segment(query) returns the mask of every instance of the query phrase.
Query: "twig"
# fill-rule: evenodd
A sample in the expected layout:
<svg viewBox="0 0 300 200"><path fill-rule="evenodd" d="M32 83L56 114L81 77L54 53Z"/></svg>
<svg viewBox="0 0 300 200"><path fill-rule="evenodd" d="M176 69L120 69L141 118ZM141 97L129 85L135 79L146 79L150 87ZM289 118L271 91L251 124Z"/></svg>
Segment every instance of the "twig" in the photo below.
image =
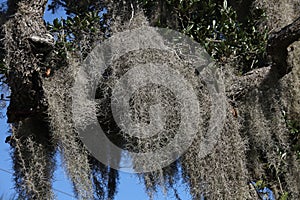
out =
<svg viewBox="0 0 300 200"><path fill-rule="evenodd" d="M134 7L132 3L130 4L132 12L131 13L131 17L129 21L129 26L130 26L134 16Z"/></svg>

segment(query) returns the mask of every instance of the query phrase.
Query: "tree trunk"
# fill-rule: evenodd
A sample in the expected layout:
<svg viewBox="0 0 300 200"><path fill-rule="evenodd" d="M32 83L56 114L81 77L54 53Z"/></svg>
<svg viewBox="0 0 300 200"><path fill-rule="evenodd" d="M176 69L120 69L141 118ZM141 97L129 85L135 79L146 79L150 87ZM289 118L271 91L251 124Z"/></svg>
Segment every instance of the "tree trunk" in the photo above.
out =
<svg viewBox="0 0 300 200"><path fill-rule="evenodd" d="M6 66L8 67L7 80L9 86L11 90L10 103L7 113L9 123L17 122L32 115L40 114L45 111L46 105L43 96L43 91L41 83L41 76L45 70L46 66L43 66L43 62L51 49L51 45L43 40L47 36L47 32L44 20L43 19L44 12L47 1L46 0L30 1L21 0L13 3L15 7L10 7L11 12L14 11L4 26L4 31L5 37L4 48L6 52L5 59Z"/></svg>
<svg viewBox="0 0 300 200"><path fill-rule="evenodd" d="M7 110L8 123L12 123L12 135L8 141L11 145L13 152L13 166L16 185L20 198L25 199L52 199L53 197L51 180L54 168L53 158L55 150L50 137L48 122L44 120L45 114L42 113L48 108L44 98L41 78L46 66L42 65L51 49L51 39L45 37L47 33L46 27L43 18L47 0L10 0L8 3L7 20L3 26L4 38L5 63L8 70L6 74L6 80L11 92L10 97L10 103Z"/></svg>

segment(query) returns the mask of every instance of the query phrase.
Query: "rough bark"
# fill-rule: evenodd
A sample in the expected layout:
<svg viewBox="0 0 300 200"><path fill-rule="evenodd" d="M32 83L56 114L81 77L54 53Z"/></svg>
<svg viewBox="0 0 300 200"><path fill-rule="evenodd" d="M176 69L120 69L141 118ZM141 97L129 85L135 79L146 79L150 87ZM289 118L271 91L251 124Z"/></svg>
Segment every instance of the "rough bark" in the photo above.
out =
<svg viewBox="0 0 300 200"><path fill-rule="evenodd" d="M49 49L49 43L45 43L33 40L32 38L40 38L40 41L48 41L46 37L47 32L43 17L45 7L47 2L46 0L30 1L21 1L14 2L14 6L10 7L11 12L15 11L4 25L4 34L5 39L4 44L5 54L5 62L8 69L7 76L6 74L8 84L11 89L10 104L7 111L8 122L10 123L17 122L25 118L45 111L46 105L43 96L43 92L41 82L41 76L47 66L43 66L43 62L51 49Z"/></svg>
<svg viewBox="0 0 300 200"><path fill-rule="evenodd" d="M272 34L268 41L267 52L271 62L272 68L272 69L278 73L279 77L283 76L291 71L291 66L288 66L287 60L288 56L288 48L289 46L300 38L300 17L297 19L292 23L286 26L279 31Z"/></svg>
<svg viewBox="0 0 300 200"><path fill-rule="evenodd" d="M8 140L12 148L12 156L14 172L14 176L16 188L21 199L53 199L52 186L52 178L54 167L53 157L55 151L49 131L49 125L45 118L44 112L47 106L44 98L42 84L41 80L43 72L46 68L43 64L48 54L52 47L51 39L45 37L47 32L43 17L47 0L12 0L8 2L7 20L3 26L4 42L4 50L5 64L8 69L6 73L6 81L10 89L10 103L7 109L7 114L8 122L12 124L12 135Z"/></svg>

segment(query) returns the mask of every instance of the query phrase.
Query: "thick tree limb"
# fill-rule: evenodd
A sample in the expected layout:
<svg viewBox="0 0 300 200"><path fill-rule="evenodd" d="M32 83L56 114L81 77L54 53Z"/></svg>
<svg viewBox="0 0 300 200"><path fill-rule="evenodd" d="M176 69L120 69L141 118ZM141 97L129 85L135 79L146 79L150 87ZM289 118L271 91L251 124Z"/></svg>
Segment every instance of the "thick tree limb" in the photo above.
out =
<svg viewBox="0 0 300 200"><path fill-rule="evenodd" d="M294 22L283 28L279 31L272 34L268 41L267 52L271 62L273 71L276 71L280 78L286 74L291 71L287 63L288 50L287 49L289 45L296 41L300 38L300 16L299 18L294 21Z"/></svg>

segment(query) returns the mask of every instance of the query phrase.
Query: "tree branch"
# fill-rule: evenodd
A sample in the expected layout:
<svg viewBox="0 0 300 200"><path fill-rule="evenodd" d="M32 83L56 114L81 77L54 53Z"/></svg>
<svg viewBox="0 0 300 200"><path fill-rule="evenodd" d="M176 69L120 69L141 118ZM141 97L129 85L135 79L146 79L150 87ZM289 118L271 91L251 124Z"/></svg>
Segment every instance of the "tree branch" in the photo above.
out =
<svg viewBox="0 0 300 200"><path fill-rule="evenodd" d="M272 65L272 70L276 71L280 78L291 71L287 63L288 50L287 49L289 45L296 41L300 38L300 17L297 19L292 23L283 28L279 31L272 34L268 41L267 52L267 53Z"/></svg>

